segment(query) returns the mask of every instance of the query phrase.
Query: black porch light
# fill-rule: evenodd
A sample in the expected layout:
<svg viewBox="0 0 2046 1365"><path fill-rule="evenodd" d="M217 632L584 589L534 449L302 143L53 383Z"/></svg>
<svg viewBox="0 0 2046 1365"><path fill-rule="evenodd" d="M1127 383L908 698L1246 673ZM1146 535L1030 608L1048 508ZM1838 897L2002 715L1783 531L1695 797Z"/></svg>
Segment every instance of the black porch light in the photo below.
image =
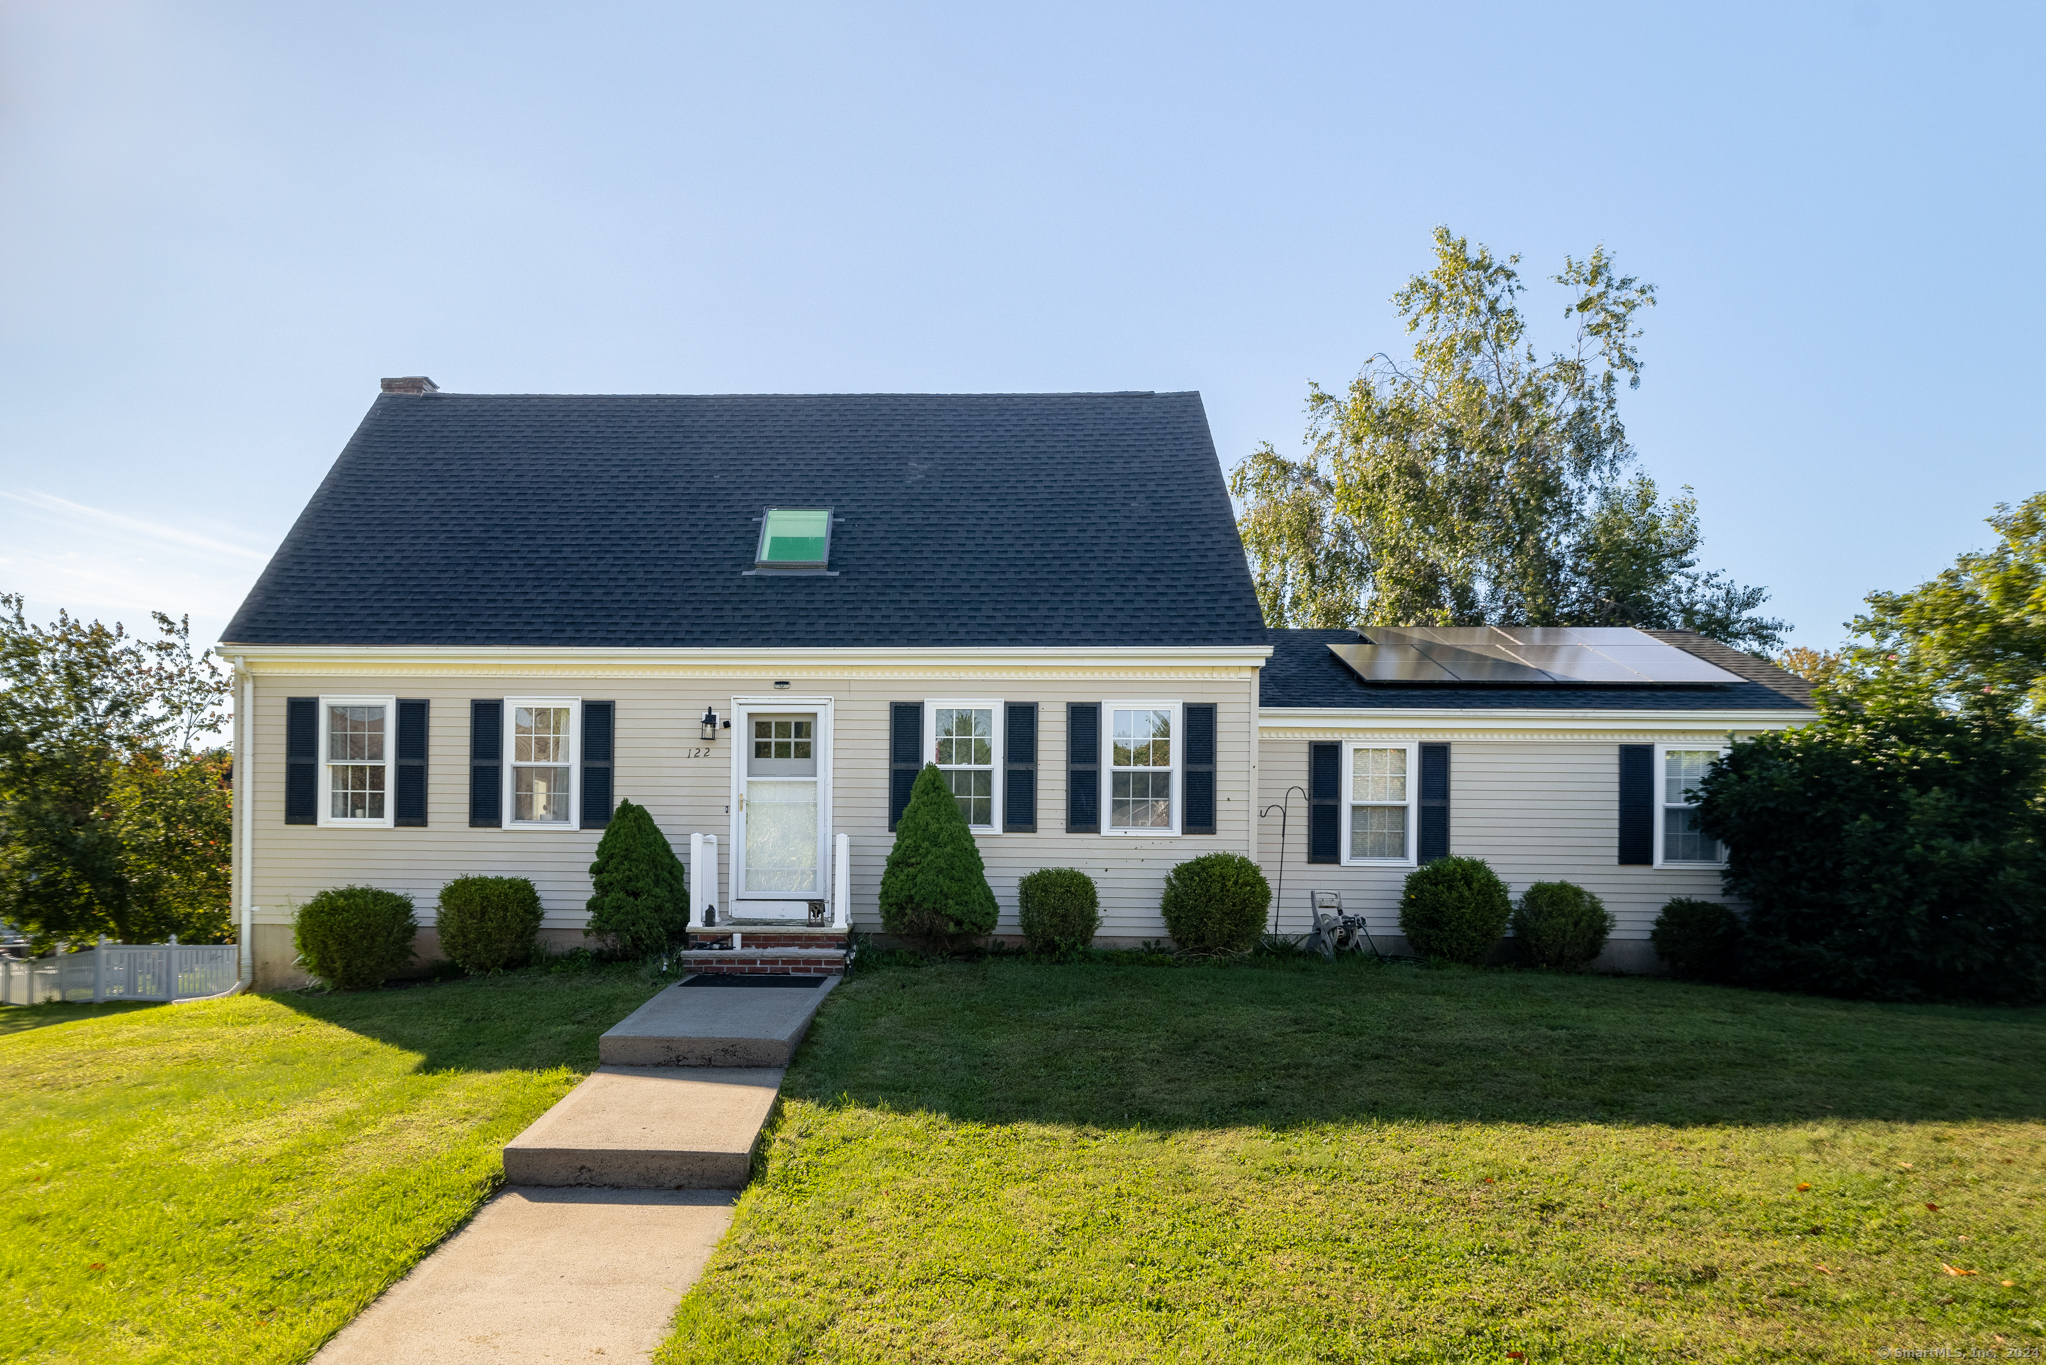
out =
<svg viewBox="0 0 2046 1365"><path fill-rule="evenodd" d="M700 724L700 737L705 741L714 741L717 736L719 725L719 717L713 708L707 707Z"/></svg>

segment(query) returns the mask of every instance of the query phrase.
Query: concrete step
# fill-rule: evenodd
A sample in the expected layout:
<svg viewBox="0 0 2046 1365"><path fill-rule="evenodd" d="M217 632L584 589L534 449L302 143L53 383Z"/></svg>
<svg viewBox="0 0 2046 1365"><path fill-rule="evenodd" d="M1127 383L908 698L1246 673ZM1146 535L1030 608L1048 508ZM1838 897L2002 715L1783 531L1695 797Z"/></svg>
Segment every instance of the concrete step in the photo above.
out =
<svg viewBox="0 0 2046 1365"><path fill-rule="evenodd" d="M817 988L745 989L692 987L686 982L663 990L599 1038L599 1062L608 1067L786 1067L825 997L843 977L825 975ZM736 961L741 954L727 953L720 956Z"/></svg>
<svg viewBox="0 0 2046 1365"><path fill-rule="evenodd" d="M747 1183L757 1139L775 1100L783 1072L778 1068L738 1067L697 1068L602 1066L503 1149L506 1182L515 1186L600 1186L631 1189L739 1189ZM792 994L782 990L743 994ZM701 992L721 995L743 992Z"/></svg>

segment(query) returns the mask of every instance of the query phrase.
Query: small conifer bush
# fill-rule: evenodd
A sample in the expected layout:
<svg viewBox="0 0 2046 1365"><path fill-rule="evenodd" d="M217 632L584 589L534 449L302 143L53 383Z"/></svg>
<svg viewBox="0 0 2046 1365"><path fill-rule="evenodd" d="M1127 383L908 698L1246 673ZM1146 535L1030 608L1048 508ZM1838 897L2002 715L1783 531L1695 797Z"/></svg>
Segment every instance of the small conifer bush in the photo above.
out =
<svg viewBox="0 0 2046 1365"><path fill-rule="evenodd" d="M1507 887L1483 859L1444 856L1418 868L1407 876L1400 904L1400 928L1414 949L1425 956L1469 964L1483 963L1499 942L1513 909Z"/></svg>
<svg viewBox="0 0 2046 1365"><path fill-rule="evenodd" d="M504 876L465 876L446 883L440 894L436 927L443 954L466 972L477 975L527 965L537 957L537 934L544 914L536 887L527 878Z"/></svg>
<svg viewBox="0 0 2046 1365"><path fill-rule="evenodd" d="M685 941L691 911L685 868L648 810L630 801L620 801L601 839L590 871L594 893L586 903L590 917L585 935L607 939L620 955L631 958L644 958L667 952Z"/></svg>
<svg viewBox="0 0 2046 1365"><path fill-rule="evenodd" d="M1677 977L1701 980L1722 980L1732 975L1746 927L1732 909L1721 903L1692 898L1674 898L1667 902L1659 915L1650 936L1654 949Z"/></svg>
<svg viewBox="0 0 2046 1365"><path fill-rule="evenodd" d="M957 801L936 766L927 763L915 781L909 802L897 824L896 838L885 865L879 897L883 927L889 934L916 941L935 951L951 951L993 932L999 909L988 883L979 849Z"/></svg>
<svg viewBox="0 0 2046 1365"><path fill-rule="evenodd" d="M1598 896L1570 882L1535 882L1528 887L1514 909L1511 922L1515 941L1528 964L1550 970L1573 971L1600 955L1616 923Z"/></svg>
<svg viewBox="0 0 2046 1365"><path fill-rule="evenodd" d="M1249 950L1259 942L1270 906L1270 886L1257 864L1241 854L1221 852L1204 855L1179 864L1167 875L1161 909L1170 937L1179 948L1191 952L1228 952Z"/></svg>
<svg viewBox="0 0 2046 1365"><path fill-rule="evenodd" d="M367 886L348 886L320 891L299 907L294 918L294 942L300 961L309 974L342 991L372 988L407 968L415 956L412 944L418 928L411 896Z"/></svg>
<svg viewBox="0 0 2046 1365"><path fill-rule="evenodd" d="M1089 946L1099 926L1099 900L1096 885L1086 873L1074 868L1049 868L1030 873L1018 881L1019 922L1027 949L1034 954L1056 958L1067 956Z"/></svg>

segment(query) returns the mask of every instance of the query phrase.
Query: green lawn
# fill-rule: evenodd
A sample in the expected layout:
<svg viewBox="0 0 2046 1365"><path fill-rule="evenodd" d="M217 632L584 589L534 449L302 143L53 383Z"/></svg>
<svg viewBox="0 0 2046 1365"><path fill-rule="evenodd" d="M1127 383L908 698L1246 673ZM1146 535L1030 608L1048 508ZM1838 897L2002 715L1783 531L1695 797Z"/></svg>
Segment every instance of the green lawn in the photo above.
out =
<svg viewBox="0 0 2046 1365"><path fill-rule="evenodd" d="M669 1365L755 1361L1865 1361L1887 1348L2034 1349L2046 1335L2046 1012L1863 1005L1654 981L1355 965L1257 969L1043 966L1000 960L856 976L832 996L791 1072L755 1184L660 1358Z"/></svg>
<svg viewBox="0 0 2046 1365"><path fill-rule="evenodd" d="M500 1147L596 1065L596 1037L655 992L655 980L637 968L536 974L345 996L242 997L186 1005L0 1008L0 1362L299 1362L470 1215L501 1178Z"/></svg>

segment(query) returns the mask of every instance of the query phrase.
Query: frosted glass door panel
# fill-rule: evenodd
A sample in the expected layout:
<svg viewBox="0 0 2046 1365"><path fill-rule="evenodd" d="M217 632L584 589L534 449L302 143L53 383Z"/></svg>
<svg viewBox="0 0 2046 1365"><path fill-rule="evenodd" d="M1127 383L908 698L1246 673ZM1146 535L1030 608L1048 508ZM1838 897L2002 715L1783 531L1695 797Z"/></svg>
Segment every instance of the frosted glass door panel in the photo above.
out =
<svg viewBox="0 0 2046 1365"><path fill-rule="evenodd" d="M818 783L814 780L776 780L751 778L746 785L745 826L745 894L752 896L783 895L806 898L821 894L818 885Z"/></svg>

